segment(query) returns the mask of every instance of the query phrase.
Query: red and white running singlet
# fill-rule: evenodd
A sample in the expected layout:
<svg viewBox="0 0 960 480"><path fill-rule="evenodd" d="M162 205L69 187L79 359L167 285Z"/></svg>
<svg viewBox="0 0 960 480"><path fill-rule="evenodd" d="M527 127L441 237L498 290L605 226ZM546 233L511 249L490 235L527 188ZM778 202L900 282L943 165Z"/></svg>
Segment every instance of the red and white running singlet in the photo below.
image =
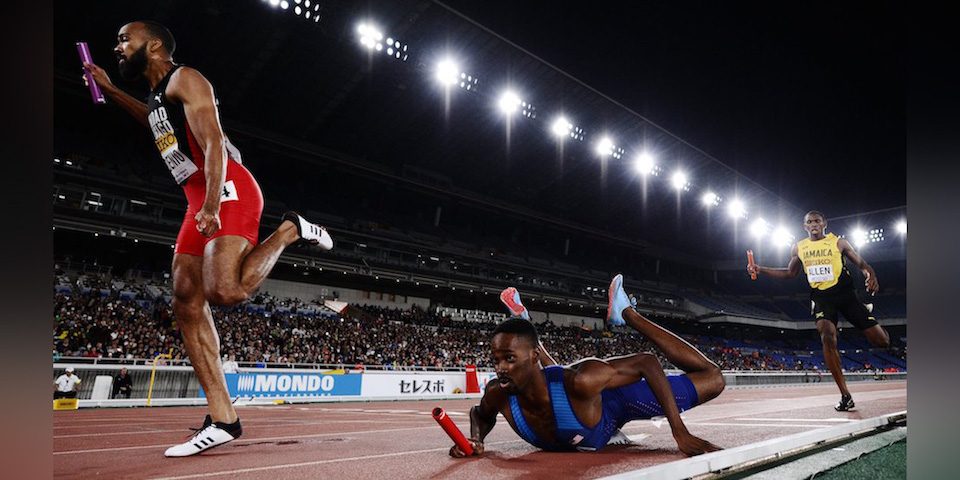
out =
<svg viewBox="0 0 960 480"><path fill-rule="evenodd" d="M182 103L167 97L166 89L172 76L181 66L176 64L166 75L147 98L148 112L148 121L161 156L175 181L182 186L188 201L188 207L176 241L175 253L179 253L202 256L205 245L213 238L225 235L236 235L246 238L255 247L258 242L260 220L263 208L263 197L259 186L251 174L241 163L240 152L225 138L228 159L226 163L226 178L222 191L217 193L221 198L220 218L221 229L210 238L203 236L197 229L196 217L206 197L206 179L204 173L205 155L188 125Z"/></svg>

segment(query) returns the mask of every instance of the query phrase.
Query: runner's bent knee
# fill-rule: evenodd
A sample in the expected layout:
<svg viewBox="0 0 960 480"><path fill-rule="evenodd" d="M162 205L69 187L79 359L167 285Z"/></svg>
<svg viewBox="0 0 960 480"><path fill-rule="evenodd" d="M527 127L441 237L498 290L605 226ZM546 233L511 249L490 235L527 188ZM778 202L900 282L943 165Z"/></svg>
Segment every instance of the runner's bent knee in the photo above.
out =
<svg viewBox="0 0 960 480"><path fill-rule="evenodd" d="M231 286L219 285L214 282L205 289L205 297L212 305L223 306L233 306L247 299L250 296L236 284Z"/></svg>

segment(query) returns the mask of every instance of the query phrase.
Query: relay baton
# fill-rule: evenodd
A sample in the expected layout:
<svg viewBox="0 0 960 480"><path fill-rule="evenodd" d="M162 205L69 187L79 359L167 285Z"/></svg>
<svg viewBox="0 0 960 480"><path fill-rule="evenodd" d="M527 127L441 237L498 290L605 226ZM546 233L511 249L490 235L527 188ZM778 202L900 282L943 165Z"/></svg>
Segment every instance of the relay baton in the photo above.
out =
<svg viewBox="0 0 960 480"><path fill-rule="evenodd" d="M85 75L93 101L97 104L106 104L105 99L99 87L95 81L91 71L85 69ZM76 45L82 63L93 63L89 49L86 42L77 42Z"/></svg>
<svg viewBox="0 0 960 480"><path fill-rule="evenodd" d="M433 417L447 434L462 451L467 455L472 455L473 451L472 446L452 420L441 407L435 407L432 412Z"/></svg>
<svg viewBox="0 0 960 480"><path fill-rule="evenodd" d="M753 267L755 266L754 255L752 250L747 250L746 252L749 266ZM757 275L755 273L751 273L751 277L752 281L757 279Z"/></svg>

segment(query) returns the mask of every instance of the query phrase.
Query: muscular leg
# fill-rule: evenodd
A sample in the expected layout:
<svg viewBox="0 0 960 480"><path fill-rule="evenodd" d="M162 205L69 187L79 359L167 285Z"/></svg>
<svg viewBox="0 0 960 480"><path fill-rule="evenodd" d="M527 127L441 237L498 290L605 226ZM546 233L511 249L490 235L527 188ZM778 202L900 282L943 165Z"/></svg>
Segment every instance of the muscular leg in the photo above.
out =
<svg viewBox="0 0 960 480"><path fill-rule="evenodd" d="M199 382L207 398L212 420L231 424L237 420L237 415L230 400L220 359L220 341L208 303L204 298L202 273L203 257L184 254L174 254L173 266L174 293L172 304L187 353Z"/></svg>
<svg viewBox="0 0 960 480"><path fill-rule="evenodd" d="M863 331L863 333L870 342L873 345L880 348L888 348L890 345L889 334L881 325L875 325Z"/></svg>
<svg viewBox="0 0 960 480"><path fill-rule="evenodd" d="M856 327L860 324L874 320L874 317L870 315L870 311L858 300L852 300L854 301L844 302L838 306L846 319L857 319L857 322L852 322ZM887 331L878 324L861 331L872 345L882 348L888 348L890 343ZM853 298L856 298L854 294Z"/></svg>
<svg viewBox="0 0 960 480"><path fill-rule="evenodd" d="M704 403L720 394L725 387L725 381L719 367L693 346L678 336L651 321L640 314L631 306L623 310L623 317L626 323L652 341L672 364L684 371L693 383L698 393L699 403Z"/></svg>
<svg viewBox="0 0 960 480"><path fill-rule="evenodd" d="M248 298L260 285L272 269L285 248L300 238L295 225L289 221L284 221L274 233L256 247L252 247L249 241L238 235L226 235L215 238L207 243L204 250L203 271L203 291L208 301L213 304L227 306L234 305Z"/></svg>
<svg viewBox="0 0 960 480"><path fill-rule="evenodd" d="M816 325L821 337L825 361L842 395L850 396L850 394L843 376L841 358L837 346L837 330L835 325L831 320L825 319L818 319Z"/></svg>

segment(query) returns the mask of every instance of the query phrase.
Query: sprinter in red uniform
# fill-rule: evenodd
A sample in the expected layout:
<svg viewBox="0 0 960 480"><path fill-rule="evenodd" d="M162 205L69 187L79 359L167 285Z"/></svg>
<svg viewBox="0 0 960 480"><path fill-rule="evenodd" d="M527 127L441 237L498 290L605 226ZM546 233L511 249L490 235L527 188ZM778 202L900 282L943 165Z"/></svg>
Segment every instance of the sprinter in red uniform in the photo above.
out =
<svg viewBox="0 0 960 480"><path fill-rule="evenodd" d="M115 51L121 76L131 79L143 77L152 89L145 104L116 87L103 69L93 64L84 64L104 93L151 130L160 154L175 181L183 187L189 204L176 243L172 268L174 288L173 307L191 363L208 400L210 412L201 428L187 442L169 448L164 454L173 457L192 455L233 440L242 434L241 424L229 397L221 364L219 335L214 325L209 305L234 305L247 298L267 276L286 247L302 239L329 251L334 243L324 228L309 222L294 212L287 212L277 230L262 242L257 241L263 202L260 186L242 163L239 152L225 136L220 123L217 102L212 85L199 71L174 63L175 40L167 28L155 22L139 21L124 25L118 32Z"/></svg>

